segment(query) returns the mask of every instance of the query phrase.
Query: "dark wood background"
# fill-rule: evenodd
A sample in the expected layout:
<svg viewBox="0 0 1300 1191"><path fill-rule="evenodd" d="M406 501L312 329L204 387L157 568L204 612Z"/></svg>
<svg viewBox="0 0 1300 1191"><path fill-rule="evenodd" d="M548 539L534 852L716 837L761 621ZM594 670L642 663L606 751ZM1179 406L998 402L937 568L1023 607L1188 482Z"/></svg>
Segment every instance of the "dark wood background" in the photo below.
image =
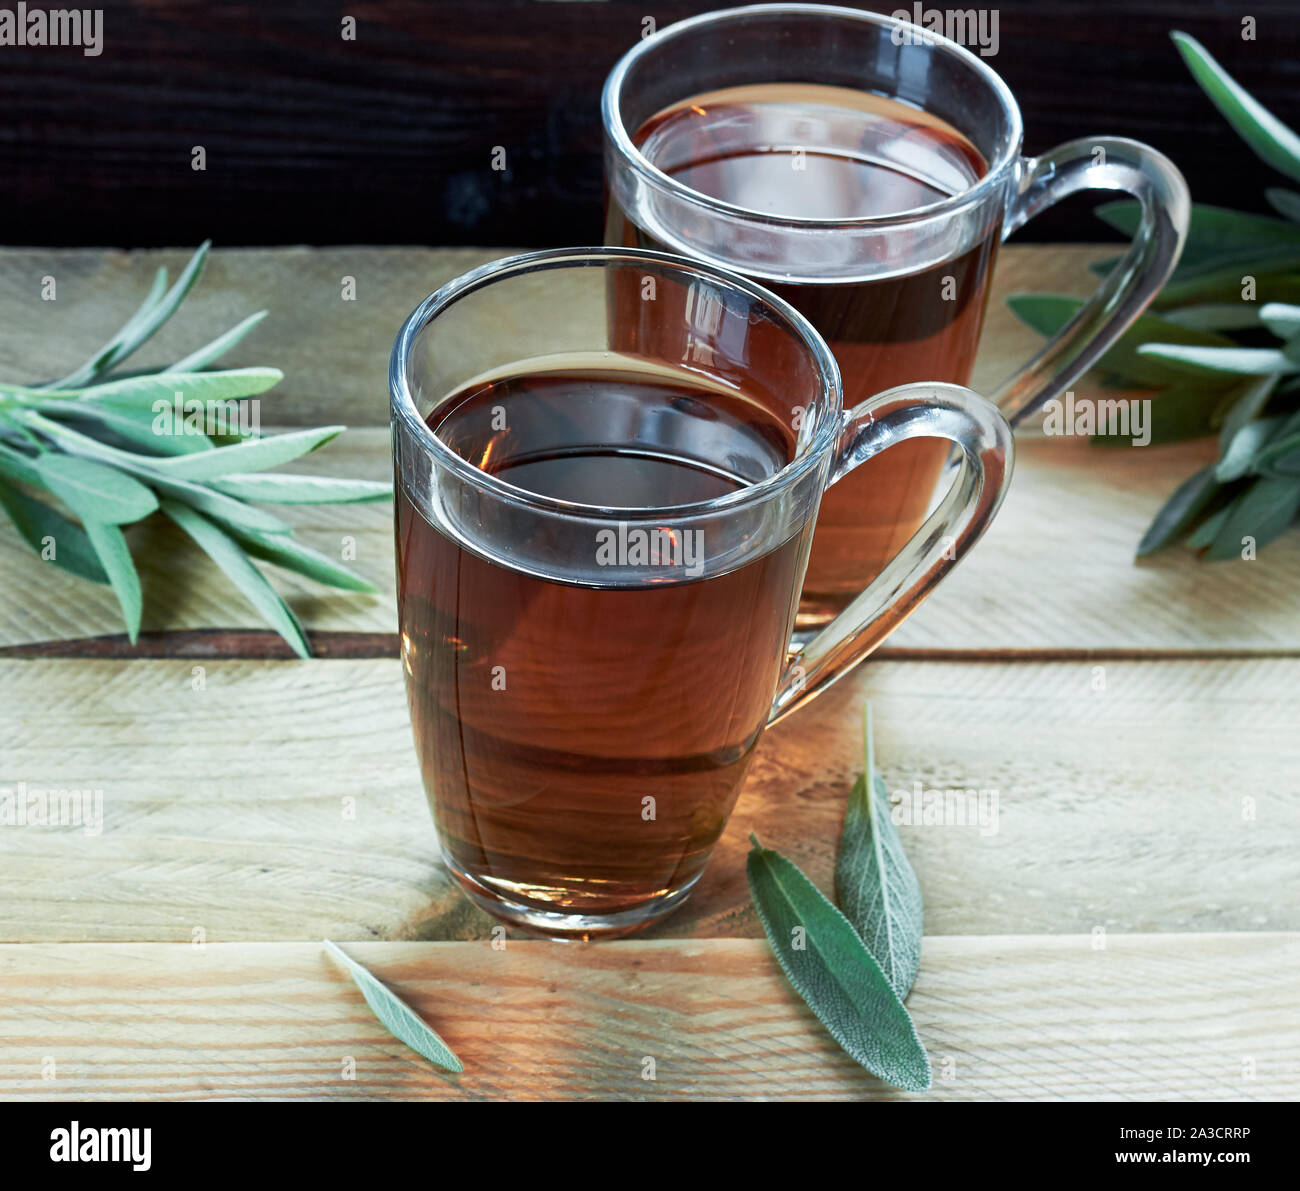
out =
<svg viewBox="0 0 1300 1191"><path fill-rule="evenodd" d="M652 3L647 0L276 0L256 5L183 0L95 0L103 5L105 49L93 59L75 48L0 47L0 176L3 180L3 242L11 244L190 245L209 235L221 244L358 243L540 245L598 241L601 192L597 100L603 76L651 15L659 26L721 4L716 0ZM1000 53L991 60L1022 101L1030 153L1075 136L1105 132L1140 137L1170 154L1186 172L1197 200L1264 211L1262 189L1280 181L1237 140L1187 75L1167 33L1177 27L1195 34L1269 107L1289 124L1300 122L1300 27L1295 0L1132 0L1005 0L1000 5ZM1108 238L1077 203L1031 224L1028 239ZM507 151L508 171L493 172L490 154L498 144ZM341 40L341 17L357 18L357 41ZM190 169L194 145L207 149L207 171ZM1257 21L1257 40L1242 40L1242 16Z"/></svg>

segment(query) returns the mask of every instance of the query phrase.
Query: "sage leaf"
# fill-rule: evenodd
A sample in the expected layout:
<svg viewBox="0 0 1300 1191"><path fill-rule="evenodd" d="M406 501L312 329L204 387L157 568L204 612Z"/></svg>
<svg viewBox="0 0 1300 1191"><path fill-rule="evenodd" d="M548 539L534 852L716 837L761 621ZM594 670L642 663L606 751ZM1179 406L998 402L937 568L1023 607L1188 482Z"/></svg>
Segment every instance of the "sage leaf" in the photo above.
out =
<svg viewBox="0 0 1300 1191"><path fill-rule="evenodd" d="M1275 249L1284 244L1300 249L1300 228L1282 219L1203 204L1193 204L1188 232L1179 261L1184 276L1209 262L1219 262L1248 252L1254 254ZM1110 226L1131 238L1141 224L1141 204L1133 200L1120 200L1099 205L1093 212Z"/></svg>
<svg viewBox="0 0 1300 1191"><path fill-rule="evenodd" d="M33 412L24 415L28 423L73 453L109 462L140 477L157 491L188 504L221 523L272 533L289 533L292 527L281 518L200 484L161 475L154 467L155 458L119 450Z"/></svg>
<svg viewBox="0 0 1300 1191"><path fill-rule="evenodd" d="M374 1015L391 1035L434 1064L456 1073L464 1072L463 1064L442 1038L415 1013L406 1003L362 965L353 960L329 939L322 941L328 953L346 968Z"/></svg>
<svg viewBox="0 0 1300 1191"><path fill-rule="evenodd" d="M141 325L162 299L167 289L168 275L166 267L160 267L156 272L150 291L137 309L106 344L78 369L64 378L49 385L48 389L75 388L93 379L106 365L105 361L117 350L123 340L130 335Z"/></svg>
<svg viewBox="0 0 1300 1191"><path fill-rule="evenodd" d="M75 388L118 365L148 340L170 318L201 274L211 242L206 240L193 255L173 287L165 293L159 293L166 286L167 274L165 269L160 269L149 297L108 343L78 370L49 387L57 389Z"/></svg>
<svg viewBox="0 0 1300 1191"><path fill-rule="evenodd" d="M1219 445L1221 456L1237 432L1245 425L1259 415L1267 405L1282 375L1274 373L1246 382L1243 386L1238 397L1227 411L1220 430Z"/></svg>
<svg viewBox="0 0 1300 1191"><path fill-rule="evenodd" d="M1231 339L1206 330L1183 326L1156 315L1144 314L1137 319L1098 361L1096 368L1144 385L1160 385L1174 382L1187 383L1184 373L1159 360L1153 360L1138 351L1141 346L1154 340L1174 344L1207 347L1230 348L1234 346ZM1017 317L1044 336L1055 335L1083 307L1083 300L1072 296L1051 294L1014 294L1007 299L1007 304Z"/></svg>
<svg viewBox="0 0 1300 1191"><path fill-rule="evenodd" d="M294 650L302 658L309 658L311 654L305 635L293 612L249 559L237 541L208 519L188 506L172 500L164 500L161 506L164 513L185 531L223 571L264 618Z"/></svg>
<svg viewBox="0 0 1300 1191"><path fill-rule="evenodd" d="M67 504L84 522L91 519L108 524L126 524L143 519L158 508L158 498L149 488L130 476L109 466L73 455L48 452L36 458L35 468L44 485Z"/></svg>
<svg viewBox="0 0 1300 1191"><path fill-rule="evenodd" d="M1163 343L1144 343L1138 350L1141 355L1161 359L1178 369L1193 372L1233 373L1254 376L1266 375L1270 373L1300 371L1300 363L1289 360L1281 351L1271 348L1182 346Z"/></svg>
<svg viewBox="0 0 1300 1191"><path fill-rule="evenodd" d="M1280 188L1266 188L1265 196L1270 205L1282 215L1293 222L1300 223L1300 193Z"/></svg>
<svg viewBox="0 0 1300 1191"><path fill-rule="evenodd" d="M123 533L117 525L95 520L82 515L84 528L114 591L122 611L130 643L134 645L138 639L142 613L142 595L139 577Z"/></svg>
<svg viewBox="0 0 1300 1191"><path fill-rule="evenodd" d="M268 367L250 367L221 371L205 372L177 370L125 378L88 387L77 394L83 400L145 407L151 409L161 400L171 407L179 394L182 401L231 401L259 395L283 380L282 370Z"/></svg>
<svg viewBox="0 0 1300 1191"><path fill-rule="evenodd" d="M250 316L223 334L171 366L167 371L172 372L196 371L207 366L236 345L259 323L265 318L267 311L260 311Z"/></svg>
<svg viewBox="0 0 1300 1191"><path fill-rule="evenodd" d="M1243 557L1244 539L1252 537L1256 551L1290 527L1300 509L1300 481L1288 478L1259 478L1230 504L1206 552L1206 557L1214 562Z"/></svg>
<svg viewBox="0 0 1300 1191"><path fill-rule="evenodd" d="M223 478L212 481L213 488L239 499L285 504L361 503L392 499L392 486L389 482L323 477L302 474L257 473Z"/></svg>
<svg viewBox="0 0 1300 1191"><path fill-rule="evenodd" d="M1216 538L1231 508L1231 502L1218 509L1203 520L1188 536L1186 540L1186 545L1193 550L1202 550L1210 545Z"/></svg>
<svg viewBox="0 0 1300 1191"><path fill-rule="evenodd" d="M264 534L236 531L234 535L246 551L254 557L306 576L332 587L364 593L374 593L377 589L372 583L323 554L284 534Z"/></svg>
<svg viewBox="0 0 1300 1191"><path fill-rule="evenodd" d="M840 1046L866 1070L897 1087L920 1092L932 1086L931 1065L910 1016L891 983L848 920L791 861L752 838L754 846L747 859L747 875L753 901L775 956L792 985Z"/></svg>
<svg viewBox="0 0 1300 1191"><path fill-rule="evenodd" d="M865 752L864 771L850 793L835 872L835 886L837 903L887 977L901 1001L906 998L915 980L921 958L923 902L919 882L903 850L902 840L890 814L887 790L875 770L871 712L869 704L864 711Z"/></svg>
<svg viewBox="0 0 1300 1191"><path fill-rule="evenodd" d="M213 443L205 435L196 433L172 434L158 434L154 426L154 415L147 409L135 410L106 402L70 401L51 399L41 403L42 412L79 422L89 420L99 424L125 441L163 453L188 453L192 451L213 449Z"/></svg>
<svg viewBox="0 0 1300 1191"><path fill-rule="evenodd" d="M1211 504L1221 488L1215 476L1214 466L1209 466L1202 469L1180 485L1157 514L1139 542L1136 552L1138 557L1149 556L1175 541L1192 526Z"/></svg>
<svg viewBox="0 0 1300 1191"><path fill-rule="evenodd" d="M1259 311L1260 321L1274 334L1283 340L1289 340L1300 331L1300 306L1278 302L1268 302Z"/></svg>
<svg viewBox="0 0 1300 1191"><path fill-rule="evenodd" d="M1259 326L1260 316L1253 303L1243 302L1230 303L1209 303L1162 311L1161 316L1166 322L1193 329L1216 331L1244 329Z"/></svg>
<svg viewBox="0 0 1300 1191"><path fill-rule="evenodd" d="M1184 387L1177 384L1160 390L1151 398L1144 429L1148 442L1141 444L1132 438L1105 431L1102 410L1098 410L1098 425L1104 428L1090 437L1090 445L1107 448L1136 448L1142 445L1155 446L1202 437L1217 430L1226 410L1235 398L1235 393L1219 388Z"/></svg>
<svg viewBox="0 0 1300 1191"><path fill-rule="evenodd" d="M203 453L171 457L157 461L155 469L168 477L192 480L205 480L228 475L274 468L312 451L330 441L345 430L346 426L334 425L296 431L253 440Z"/></svg>
<svg viewBox="0 0 1300 1191"><path fill-rule="evenodd" d="M1240 428L1228 444L1214 470L1216 479L1221 483L1240 478L1252 470L1257 456L1263 447L1285 420L1281 416L1250 421Z"/></svg>
<svg viewBox="0 0 1300 1191"><path fill-rule="evenodd" d="M93 582L107 584L109 579L85 530L56 510L0 480L0 503L21 535L38 555L45 559L47 546L53 545L53 553L49 560L68 572Z"/></svg>
<svg viewBox="0 0 1300 1191"><path fill-rule="evenodd" d="M1183 32L1173 32L1172 37L1184 61L1200 86L1227 121L1256 154L1270 166L1294 180L1300 181L1300 138L1237 83L1196 39Z"/></svg>
<svg viewBox="0 0 1300 1191"><path fill-rule="evenodd" d="M40 480L35 467L34 457L29 456L0 442L0 475L5 475L17 482L40 486Z"/></svg>
<svg viewBox="0 0 1300 1191"><path fill-rule="evenodd" d="M1256 301L1260 303L1271 301L1292 301L1300 297L1300 255L1291 251L1255 254L1210 262L1181 278L1171 279L1152 302L1161 315L1171 306L1197 302L1232 302L1241 300L1242 277L1253 276L1256 282Z"/></svg>
<svg viewBox="0 0 1300 1191"><path fill-rule="evenodd" d="M287 522L266 511L200 484L151 475L147 481L158 491L199 511L206 517L232 529L286 535L292 533L292 526Z"/></svg>

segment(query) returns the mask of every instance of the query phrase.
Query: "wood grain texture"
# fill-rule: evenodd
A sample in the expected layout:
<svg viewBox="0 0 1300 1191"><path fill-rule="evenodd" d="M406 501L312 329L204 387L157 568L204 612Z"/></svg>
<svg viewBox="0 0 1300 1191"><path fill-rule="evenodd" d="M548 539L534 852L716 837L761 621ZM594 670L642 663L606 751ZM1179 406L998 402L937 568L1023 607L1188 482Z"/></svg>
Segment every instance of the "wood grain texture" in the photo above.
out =
<svg viewBox="0 0 1300 1191"><path fill-rule="evenodd" d="M427 294L467 270L512 250L382 247L232 249L219 247L210 254L203 278L159 334L134 357L141 367L163 368L258 309L271 314L222 361L225 366L275 365L287 378L261 400L264 424L318 425L333 419L357 426L388 426L388 361L393 341L403 321ZM0 378L21 383L45 381L70 372L113 334L147 292L155 270L164 264L174 277L190 255L182 250L121 251L59 248L14 249L0 249ZM1012 316L1002 298L1025 289L1088 293L1094 282L1086 266L1113 253L1112 248L1056 244L1050 248L1009 246L999 254L975 386L992 386L1041 345L1041 339ZM40 299L47 276L56 282L54 302ZM343 278L355 279L355 300L343 300ZM572 311L556 308L557 323L569 318Z"/></svg>
<svg viewBox="0 0 1300 1191"><path fill-rule="evenodd" d="M1148 522L1177 484L1211 456L1210 442L1130 450L1092 448L1080 440L1021 436L1013 491L988 536L919 613L890 640L892 648L948 651L1294 649L1300 647L1300 622L1289 594L1300 585L1300 534L1273 543L1257 561L1205 565L1179 549L1135 566L1132 552ZM206 276L172 323L141 354L142 364L161 366L193 348L210 332L264 306L274 313L231 354L231 365L274 362L287 372L286 381L263 399L263 422L293 425L339 419L362 426L302 464L305 471L383 479L391 475L387 415L386 359L396 327L427 291L494 254L488 250L355 249L216 251ZM178 269L184 253L5 249L0 260L0 376L36 381L73 367L115 329L122 312L107 309L102 295L121 292L125 309L160 261ZM380 588L376 597L334 592L283 572L271 573L308 628L323 632L394 633L391 513L387 505L288 508L286 513L306 543L337 557L350 538L357 568ZM120 615L111 591L38 564L6 519L0 523L0 648L58 639L121 635ZM143 573L146 633L214 628L261 628L257 615L171 523L155 518L128 531ZM1104 252L1087 246L1008 248L1001 255L975 385L987 388L1033 351L1041 340L1010 315L1005 294L1028 289L1084 292L1091 285L1085 266ZM34 296L47 273L59 279L58 301L41 303ZM357 302L340 301L340 278L357 278Z"/></svg>
<svg viewBox="0 0 1300 1191"><path fill-rule="evenodd" d="M338 1099L380 1096L431 1099L860 1099L1235 1100L1300 1098L1300 938L1293 934L927 938L918 980L908 1003L936 1070L933 1092L915 1098L884 1086L846 1058L790 989L764 942L754 940L563 945L540 942L355 945L347 948L433 1023L466 1065L459 1077L433 1069L383 1032L347 976L314 943L175 946L141 944L0 946L0 1096L83 1099L256 1097ZM355 1079L342 1077L347 1059L355 1063Z"/></svg>
<svg viewBox="0 0 1300 1191"><path fill-rule="evenodd" d="M0 139L0 171L7 180L8 238L30 243L177 244L211 235L226 243L590 243L598 236L601 198L599 92L605 74L652 20L657 27L736 0L607 0L601 3L540 3L535 0L264 0L256 5L195 0L107 0L102 55L87 58L77 49L6 47L0 80L0 107L13 115ZM1191 80L1167 36L1176 27L1197 35L1281 120L1296 124L1297 30L1290 0L1220 0L1191 6L1183 0L1004 0L997 7L999 46L990 63L1007 81L1023 108L1028 152L1098 133L1138 137L1168 153L1186 172L1200 201L1262 208L1261 191L1278 180L1233 134ZM1029 235L1053 238L1099 235L1101 228L1074 204L1030 224ZM204 171L190 168L195 144L208 151ZM341 36L345 14L357 21L355 40ZM491 168L497 145L506 151L506 170ZM1245 15L1258 25L1253 40L1241 35ZM896 2L869 6L888 11L912 6Z"/></svg>
<svg viewBox="0 0 1300 1191"><path fill-rule="evenodd" d="M1012 489L997 519L969 559L962 561L924 606L889 639L887 650L938 653L1018 655L1028 653L1267 651L1300 649L1300 622L1293 593L1300 588L1300 534L1293 533L1267 546L1256 560L1207 564L1180 547L1136 564L1132 552L1150 518L1174 488L1212 455L1213 445L1197 443L1129 450L1092 448L1080 440L1021 437ZM378 586L376 596L336 592L271 567L267 571L308 628L321 632L387 634L397 631L390 504L286 508L302 541L337 558L350 544L351 566ZM113 592L40 562L8 522L0 523L0 648L96 636L118 637L122 651L130 654ZM265 624L206 557L166 520L157 517L129 530L145 590L144 631L149 634L210 629L261 629ZM384 479L390 466L387 431L355 430L311 461L312 470ZM236 656L248 639L238 635L227 648ZM273 639L263 649L270 656L284 655ZM147 640L138 656L158 653Z"/></svg>
<svg viewBox="0 0 1300 1191"><path fill-rule="evenodd" d="M787 854L828 891L847 791L861 768L861 704L870 697L876 718L878 762L890 793L955 789L997 791L997 820L983 825L903 825L900 829L926 895L926 930L931 934L1269 930L1300 930L1295 843L1299 837L1300 659L1224 661L1001 663L872 662L762 739L739 805L694 896L653 932L658 937L758 936L743 872L750 831ZM211 941L289 939L482 939L494 921L465 901L442 870L414 759L398 661L0 661L0 787L103 790L103 832L96 836L74 827L0 827L0 897L23 910L5 917L0 936L9 941L187 939L200 928Z"/></svg>

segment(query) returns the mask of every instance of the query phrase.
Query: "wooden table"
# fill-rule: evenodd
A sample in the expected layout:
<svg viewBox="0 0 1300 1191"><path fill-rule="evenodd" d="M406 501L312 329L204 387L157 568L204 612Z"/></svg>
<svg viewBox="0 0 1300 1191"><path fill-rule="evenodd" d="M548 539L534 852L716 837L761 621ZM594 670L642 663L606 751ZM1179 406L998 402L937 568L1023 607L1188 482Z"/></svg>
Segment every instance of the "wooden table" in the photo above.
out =
<svg viewBox="0 0 1300 1191"><path fill-rule="evenodd" d="M902 828L926 897L925 955L910 1006L936 1069L935 1098L1300 1097L1300 615L1300 533L1267 547L1258 561L1205 565L1180 549L1135 566L1132 549L1153 512L1212 445L1111 449L1023 436L1012 494L983 544L869 664L764 739L736 813L697 892L681 911L637 940L590 945L490 939L493 921L458 894L440 867L412 752L396 648L388 506L291 509L304 541L333 553L345 535L382 595L357 598L276 576L311 632L317 658L298 662L197 552L158 523L131 531L146 590L145 632L136 650L126 645L111 593L38 563L6 523L0 531L0 782L104 790L104 832L0 827L0 889L7 907L0 953L0 1097L820 1097L902 1099L845 1058L781 977L748 901L743 860L753 830L828 888L846 792L860 764L860 707L873 701L879 762L889 787L998 789L1000 829ZM204 281L140 363L163 364L257 307L273 312L229 362L279 364L288 379L263 402L264 421L357 426L311 464L334 474L387 475L386 355L398 323L428 290L495 252L347 248L217 251ZM0 377L33 380L73 367L122 321L160 259L179 267L182 253L11 250L0 253ZM1084 292L1095 248L1033 248L1004 251L976 384L989 384L1038 342L1005 312L1003 295L1023 288ZM385 1034L318 941L339 940L432 1021L466 1062L459 1078L434 1070ZM45 275L57 278L57 302L36 300ZM356 278L356 302L339 299L347 276Z"/></svg>

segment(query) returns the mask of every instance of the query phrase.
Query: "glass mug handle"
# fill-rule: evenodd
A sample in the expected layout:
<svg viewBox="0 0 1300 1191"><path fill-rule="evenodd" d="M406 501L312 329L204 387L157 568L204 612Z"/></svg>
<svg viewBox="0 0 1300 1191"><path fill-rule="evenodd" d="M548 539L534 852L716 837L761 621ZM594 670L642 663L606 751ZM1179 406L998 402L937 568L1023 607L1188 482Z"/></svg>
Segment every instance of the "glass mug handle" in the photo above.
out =
<svg viewBox="0 0 1300 1191"><path fill-rule="evenodd" d="M989 395L1013 426L1061 394L1105 353L1159 291L1178 262L1190 220L1190 197L1184 177L1167 157L1146 145L1127 138L1098 137L1070 141L1037 158L1023 159L1019 193L1004 217L1003 239L1041 212L1068 196L1083 190L1119 190L1133 195L1142 207L1139 225L1126 253L1076 315L1025 364Z"/></svg>
<svg viewBox="0 0 1300 1191"><path fill-rule="evenodd" d="M772 704L768 724L777 722L834 681L875 649L924 599L947 572L981 536L1003 500L1012 472L1013 444L1010 426L990 402L960 385L921 383L896 387L868 399L846 414L826 487L834 484L867 459L905 440L918 437L946 438L958 447L956 476L948 493L915 534L856 598L811 640L789 657Z"/></svg>

